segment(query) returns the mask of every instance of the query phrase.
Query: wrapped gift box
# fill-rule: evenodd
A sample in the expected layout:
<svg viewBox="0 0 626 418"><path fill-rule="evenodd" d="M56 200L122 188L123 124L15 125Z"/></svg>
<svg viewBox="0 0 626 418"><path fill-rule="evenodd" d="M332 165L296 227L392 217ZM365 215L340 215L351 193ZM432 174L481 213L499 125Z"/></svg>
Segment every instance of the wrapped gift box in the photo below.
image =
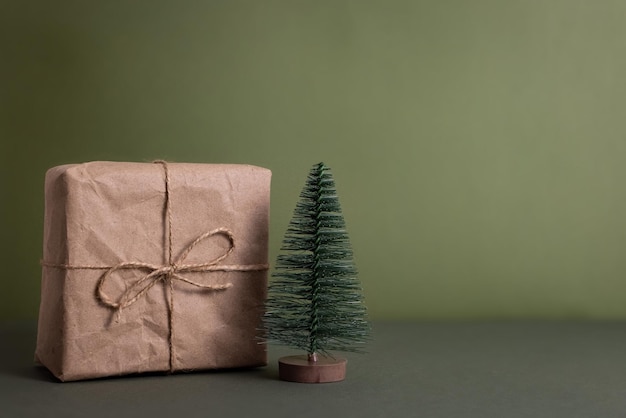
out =
<svg viewBox="0 0 626 418"><path fill-rule="evenodd" d="M266 364L266 349L258 337L267 285L269 197L271 171L247 165L218 165L208 164L92 162L51 168L46 174L43 267L36 359L62 381L76 380L134 373L163 371L168 372L262 366Z"/></svg>

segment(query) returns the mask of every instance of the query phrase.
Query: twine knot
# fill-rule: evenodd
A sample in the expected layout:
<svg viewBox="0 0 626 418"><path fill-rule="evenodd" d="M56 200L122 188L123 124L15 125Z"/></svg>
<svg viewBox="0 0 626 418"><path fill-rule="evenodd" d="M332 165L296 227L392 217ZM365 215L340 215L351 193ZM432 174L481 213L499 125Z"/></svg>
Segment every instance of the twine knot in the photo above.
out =
<svg viewBox="0 0 626 418"><path fill-rule="evenodd" d="M169 275L169 274L174 272L177 271L178 266L174 264L175 265L165 266L155 271L159 272L162 275Z"/></svg>

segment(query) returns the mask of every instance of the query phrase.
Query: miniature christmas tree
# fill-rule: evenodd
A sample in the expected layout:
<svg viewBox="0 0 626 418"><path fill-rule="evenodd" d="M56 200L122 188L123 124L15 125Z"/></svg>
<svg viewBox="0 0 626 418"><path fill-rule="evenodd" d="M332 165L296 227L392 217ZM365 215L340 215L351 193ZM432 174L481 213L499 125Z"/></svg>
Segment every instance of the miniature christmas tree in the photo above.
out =
<svg viewBox="0 0 626 418"><path fill-rule="evenodd" d="M305 351L308 355L283 357L279 361L280 379L305 382L324 382L344 380L346 360L332 355L330 351L360 352L369 334L369 328L351 248L331 171L325 164L319 163L311 169L283 241L266 302L265 331L268 340Z"/></svg>

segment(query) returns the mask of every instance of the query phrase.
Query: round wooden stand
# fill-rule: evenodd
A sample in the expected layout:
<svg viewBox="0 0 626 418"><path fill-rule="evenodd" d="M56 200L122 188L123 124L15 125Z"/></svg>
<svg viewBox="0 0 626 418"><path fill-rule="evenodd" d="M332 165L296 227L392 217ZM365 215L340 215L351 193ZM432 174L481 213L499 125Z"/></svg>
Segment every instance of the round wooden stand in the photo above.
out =
<svg viewBox="0 0 626 418"><path fill-rule="evenodd" d="M309 360L307 355L299 355L295 356L290 356L279 358L279 376L281 380L303 383L324 383L341 381L345 379L347 359L339 357L332 358L324 356L317 356L317 361L313 361Z"/></svg>

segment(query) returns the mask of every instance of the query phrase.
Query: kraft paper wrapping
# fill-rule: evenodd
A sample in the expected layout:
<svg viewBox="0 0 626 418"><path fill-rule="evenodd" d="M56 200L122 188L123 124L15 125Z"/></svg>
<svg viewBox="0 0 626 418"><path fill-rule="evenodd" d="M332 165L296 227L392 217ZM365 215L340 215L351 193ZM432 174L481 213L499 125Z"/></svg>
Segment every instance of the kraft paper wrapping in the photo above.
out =
<svg viewBox="0 0 626 418"><path fill-rule="evenodd" d="M257 339L267 287L267 270L237 271L183 272L185 278L204 284L216 285L233 284L224 290L202 289L181 281L172 280L173 296L171 345L175 348L170 369L169 283L158 282L132 304L118 312L98 299L97 286L105 270L74 269L43 266L36 359L62 381L67 381L154 371L181 371L262 366L266 364L266 347ZM167 264L168 244L164 168L161 164L109 162L93 162L84 164L54 167L46 173L43 263L74 266L92 265L110 267L126 262L139 262L160 265ZM169 200L171 211L172 252L175 258L202 233L219 228L228 228L234 236L234 251L218 264L235 265L268 264L268 234L270 170L254 166L169 163ZM208 262L228 252L229 240L216 234L195 246L184 262L188 264ZM118 299L147 272L130 269L115 271L102 287L113 300Z"/></svg>

